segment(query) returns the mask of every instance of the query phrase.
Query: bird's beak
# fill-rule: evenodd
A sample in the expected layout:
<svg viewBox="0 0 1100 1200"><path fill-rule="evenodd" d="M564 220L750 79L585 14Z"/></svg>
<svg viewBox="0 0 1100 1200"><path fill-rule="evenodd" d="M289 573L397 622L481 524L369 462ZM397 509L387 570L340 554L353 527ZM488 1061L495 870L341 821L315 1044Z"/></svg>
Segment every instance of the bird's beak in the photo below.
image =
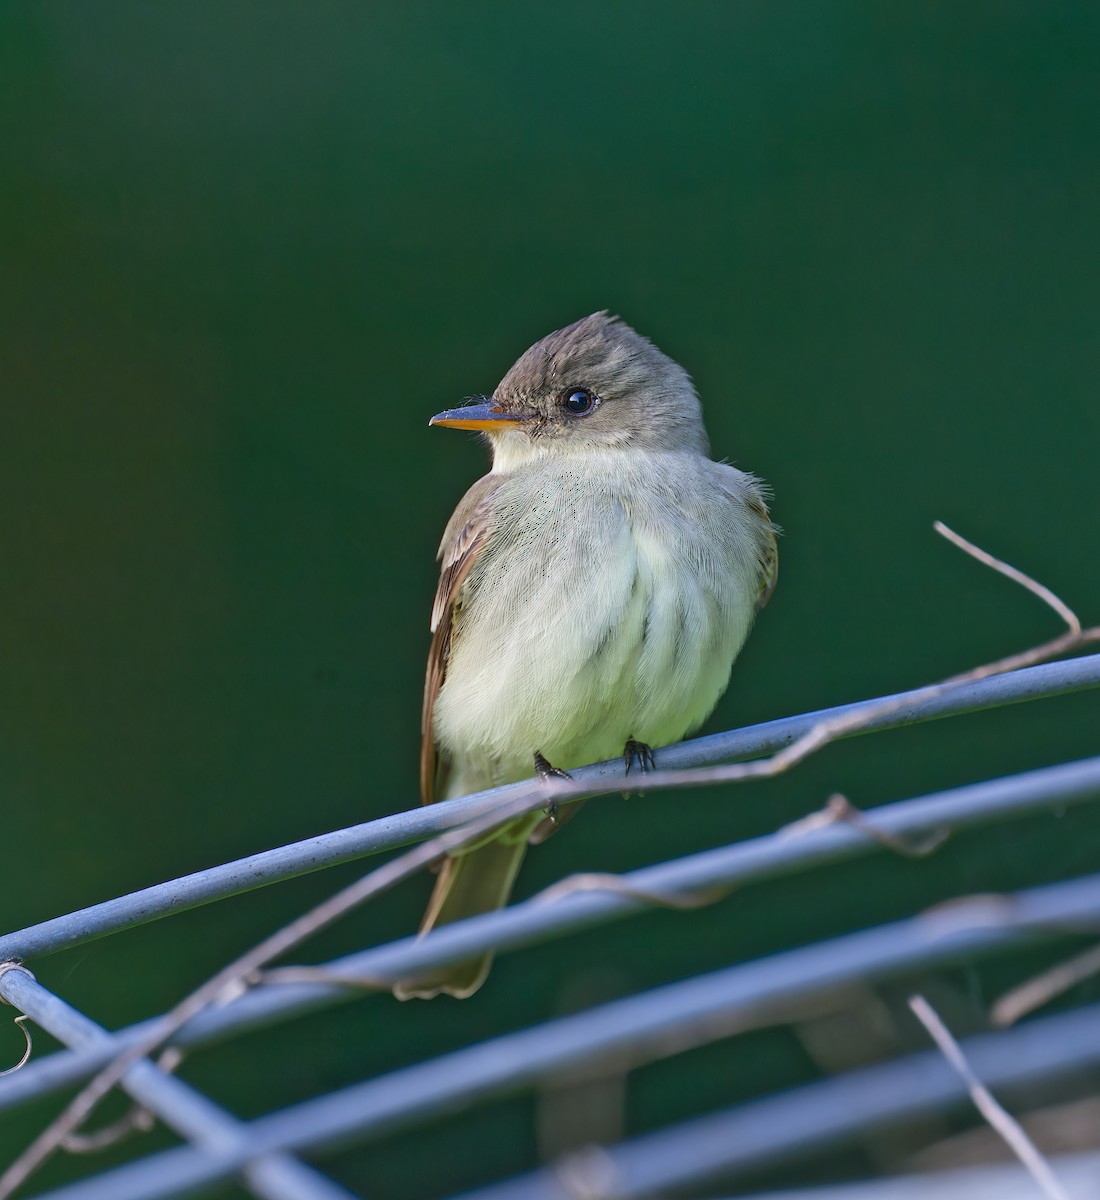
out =
<svg viewBox="0 0 1100 1200"><path fill-rule="evenodd" d="M523 421L523 417L504 412L496 402L490 401L444 411L432 417L429 422L429 426L438 426L485 431L507 427Z"/></svg>

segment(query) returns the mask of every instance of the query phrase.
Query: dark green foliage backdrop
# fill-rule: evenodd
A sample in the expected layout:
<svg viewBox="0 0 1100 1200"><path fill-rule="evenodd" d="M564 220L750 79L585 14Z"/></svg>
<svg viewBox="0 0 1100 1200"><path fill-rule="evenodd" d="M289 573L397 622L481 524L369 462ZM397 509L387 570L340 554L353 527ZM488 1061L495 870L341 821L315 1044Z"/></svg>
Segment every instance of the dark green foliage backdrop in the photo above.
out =
<svg viewBox="0 0 1100 1200"><path fill-rule="evenodd" d="M969 562L930 532L936 516L1041 577L1094 620L1100 617L1096 476L1100 358L1100 11L1092 5L1035 3L362 4L64 3L7 3L0 18L0 189L4 434L0 442L0 779L5 799L4 927L13 928L222 860L412 805L433 553L446 515L485 462L472 438L425 428L428 415L494 383L531 340L598 307L614 309L690 368L701 390L715 452L770 479L784 536L780 587L742 658L714 729L911 686L1047 636L1057 624L1034 600ZM1096 866L1097 819L1079 813L960 838L931 862L867 862L744 893L701 915L654 917L504 960L476 1002L401 1006L385 998L196 1060L190 1074L242 1112L254 1112L556 1012L571 994L597 998L903 914L954 894L1040 882ZM618 870L771 829L816 807L835 788L869 804L1095 751L1096 699L1084 696L840 746L777 785L597 804L527 863L520 896L576 869ZM244 946L350 876L344 870L36 963L41 979L111 1026L163 1007ZM342 1177L375 1198L431 1196L532 1162L531 1111L525 1101L340 1162ZM780 1032L639 1074L626 1113L633 1131L815 1074L794 1036ZM322 940L314 956L407 932L420 914L424 885L407 887ZM966 981L979 998L1029 965L998 964ZM2 1137L5 1160L34 1128L25 1118ZM0 1030L0 1053L15 1057L19 1035Z"/></svg>

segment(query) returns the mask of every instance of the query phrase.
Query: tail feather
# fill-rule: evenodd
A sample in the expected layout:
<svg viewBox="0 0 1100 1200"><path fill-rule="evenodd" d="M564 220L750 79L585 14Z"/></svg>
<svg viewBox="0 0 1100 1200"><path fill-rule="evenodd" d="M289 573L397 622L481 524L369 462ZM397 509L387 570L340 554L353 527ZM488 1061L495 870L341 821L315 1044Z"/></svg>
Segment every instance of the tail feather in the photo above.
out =
<svg viewBox="0 0 1100 1200"><path fill-rule="evenodd" d="M446 858L440 870L420 931L421 937L433 928L502 908L507 902L526 849L526 840L506 840L499 839L484 844L471 851ZM473 959L465 960L395 984L393 991L397 999L430 998L443 992L459 998L469 997L482 985L490 969L492 954L488 953Z"/></svg>

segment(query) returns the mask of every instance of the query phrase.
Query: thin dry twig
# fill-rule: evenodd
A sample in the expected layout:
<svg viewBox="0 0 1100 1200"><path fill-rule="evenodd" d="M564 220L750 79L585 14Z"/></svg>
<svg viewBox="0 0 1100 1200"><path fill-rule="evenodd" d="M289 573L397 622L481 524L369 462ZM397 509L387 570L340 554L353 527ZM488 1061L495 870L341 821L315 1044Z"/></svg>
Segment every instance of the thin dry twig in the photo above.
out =
<svg viewBox="0 0 1100 1200"><path fill-rule="evenodd" d="M12 1066L0 1071L0 1077L12 1074L24 1067L31 1057L33 1050L33 1044L32 1035L27 1024L30 1018L22 1014L14 1018L13 1022L23 1033L25 1040L24 1052L18 1061Z"/></svg>
<svg viewBox="0 0 1100 1200"><path fill-rule="evenodd" d="M662 893L631 887L620 876L608 873L582 873L562 879L531 898L533 904L556 902L573 893L587 891L606 891L629 897L649 906L686 911L708 906L726 897L736 889L732 887L715 887L680 893ZM393 980L359 973L346 972L329 966L294 966L261 971L249 980L249 984L320 984L345 986L367 991L385 991L392 987Z"/></svg>
<svg viewBox="0 0 1100 1200"><path fill-rule="evenodd" d="M31 1032L27 1023L30 1019L27 1015L22 1014L14 1018L14 1024L19 1027L25 1038L25 1047L21 1058L12 1066L0 1071L0 1077L12 1074L24 1067L31 1057L33 1050L33 1041ZM0 963L0 977L11 971L18 971L34 979L33 973L21 963L16 961L5 961ZM10 1003L5 998L2 1003Z"/></svg>
<svg viewBox="0 0 1100 1200"><path fill-rule="evenodd" d="M140 1103L134 1103L129 1110L114 1122L96 1131L76 1130L64 1136L60 1144L61 1149L73 1154L87 1154L99 1152L125 1140L136 1133L146 1133L152 1130L157 1120L153 1112ZM167 1047L157 1058L156 1065L159 1070L166 1073L172 1073L179 1067L185 1055L179 1047Z"/></svg>
<svg viewBox="0 0 1100 1200"><path fill-rule="evenodd" d="M834 822L843 822L851 825L871 840L898 855L915 859L924 858L936 851L950 836L951 831L946 828L936 829L921 839L903 838L881 829L862 811L841 794L835 794L829 797L823 810Z"/></svg>
<svg viewBox="0 0 1100 1200"><path fill-rule="evenodd" d="M1020 1125L1000 1104L974 1073L958 1044L933 1008L922 995L914 995L909 998L909 1006L928 1032L944 1056L964 1081L973 1103L981 1115L1013 1152L1029 1172L1049 1200L1070 1200L1045 1159Z"/></svg>
<svg viewBox="0 0 1100 1200"><path fill-rule="evenodd" d="M1100 973L1100 944L1060 963L1007 992L996 1001L990 1012L991 1022L998 1027L1007 1027L1056 998L1086 979Z"/></svg>
<svg viewBox="0 0 1100 1200"><path fill-rule="evenodd" d="M624 780L596 787L556 779L545 784L540 794L522 796L392 859L277 932L228 965L153 1024L147 1036L116 1057L95 1076L52 1123L38 1135L0 1179L0 1200L4 1200L85 1120L99 1100L117 1084L131 1066L160 1047L195 1015L256 979L261 969L346 913L431 864L442 855L472 843L487 832L513 819L559 800L624 791ZM1025 574L987 554L938 521L935 529L977 560L1014 580L1048 604L1069 627L1066 633L1030 649L984 665L897 698L820 723L769 758L708 768L648 772L639 783L646 790L773 777L786 771L836 739L859 730L902 707L930 699L959 686L1042 662L1100 640L1100 626L1083 630L1077 617L1057 596ZM365 986L375 986L383 981L370 981Z"/></svg>
<svg viewBox="0 0 1100 1200"><path fill-rule="evenodd" d="M66 1152L74 1154L87 1154L96 1153L119 1143L135 1133L148 1132L153 1128L155 1121L153 1114L141 1104L134 1104L129 1111L112 1123L94 1132L74 1131L65 1135L60 1144Z"/></svg>
<svg viewBox="0 0 1100 1200"><path fill-rule="evenodd" d="M1082 630L1081 623L1075 612L1052 591L1017 568L993 556L937 519L933 524L934 530L975 559L1030 591L1055 611L1062 619L1072 633L1080 634Z"/></svg>

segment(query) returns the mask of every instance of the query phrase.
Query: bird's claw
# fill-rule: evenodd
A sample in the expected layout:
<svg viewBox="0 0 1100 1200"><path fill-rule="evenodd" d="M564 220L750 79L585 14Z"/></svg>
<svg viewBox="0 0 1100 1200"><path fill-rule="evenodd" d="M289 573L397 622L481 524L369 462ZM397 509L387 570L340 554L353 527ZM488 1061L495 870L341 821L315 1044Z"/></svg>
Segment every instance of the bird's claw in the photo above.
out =
<svg viewBox="0 0 1100 1200"><path fill-rule="evenodd" d="M559 805L555 799L550 799L545 807L545 817L532 835L532 843L536 844L544 840L572 814L572 810L563 816ZM535 751L533 757L536 777L544 784L550 783L555 779L568 781L572 779L569 773L553 766L539 751Z"/></svg>
<svg viewBox="0 0 1100 1200"><path fill-rule="evenodd" d="M553 766L539 751L535 751L533 756L535 773L538 779L543 783L547 783L554 779L571 781L572 777L569 773Z"/></svg>
<svg viewBox="0 0 1100 1200"><path fill-rule="evenodd" d="M655 769L655 760L652 748L648 744L629 738L625 745L623 755L625 774L629 775L632 769L636 766L643 775L651 770Z"/></svg>

